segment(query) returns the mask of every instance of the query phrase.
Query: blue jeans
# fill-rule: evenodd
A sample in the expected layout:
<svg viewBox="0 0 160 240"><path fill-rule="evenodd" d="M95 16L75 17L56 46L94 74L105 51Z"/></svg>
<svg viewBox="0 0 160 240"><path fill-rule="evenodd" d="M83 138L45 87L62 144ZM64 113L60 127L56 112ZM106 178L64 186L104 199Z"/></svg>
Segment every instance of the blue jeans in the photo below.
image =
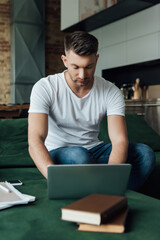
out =
<svg viewBox="0 0 160 240"><path fill-rule="evenodd" d="M92 149L88 150L80 146L64 147L59 148L54 150L52 150L49 152L52 159L55 164L86 164L95 163L99 164L104 163L108 163L110 152L111 154L112 147L111 143L107 143L109 144L100 144ZM141 187L148 177L152 171L155 165L155 155L152 149L146 145L144 144L136 143L138 144L130 143L128 149L128 157L126 162L132 164L132 167L128 185L128 188L133 190L137 190Z"/></svg>

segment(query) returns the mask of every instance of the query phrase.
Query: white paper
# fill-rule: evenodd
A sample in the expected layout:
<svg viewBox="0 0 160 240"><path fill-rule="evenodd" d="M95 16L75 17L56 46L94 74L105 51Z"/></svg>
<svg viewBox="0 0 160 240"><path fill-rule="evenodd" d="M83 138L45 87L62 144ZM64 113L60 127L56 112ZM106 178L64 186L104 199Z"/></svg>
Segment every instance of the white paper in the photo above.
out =
<svg viewBox="0 0 160 240"><path fill-rule="evenodd" d="M13 185L7 182L1 182L0 184L7 187L10 191L9 193L4 191L1 188L0 193L0 210L11 207L15 205L28 204L30 202L36 201L35 200L35 196L27 195L28 194L23 194L16 189Z"/></svg>

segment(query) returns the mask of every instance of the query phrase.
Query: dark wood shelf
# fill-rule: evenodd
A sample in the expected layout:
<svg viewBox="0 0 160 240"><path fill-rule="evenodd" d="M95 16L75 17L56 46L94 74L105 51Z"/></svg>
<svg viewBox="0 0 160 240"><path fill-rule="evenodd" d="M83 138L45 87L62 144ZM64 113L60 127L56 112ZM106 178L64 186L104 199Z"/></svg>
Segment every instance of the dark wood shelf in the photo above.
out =
<svg viewBox="0 0 160 240"><path fill-rule="evenodd" d="M22 110L26 110L28 113L29 105L30 104L25 104L19 105L21 104L14 104L12 105L0 105L0 119L3 118L7 119L14 118L19 118Z"/></svg>
<svg viewBox="0 0 160 240"><path fill-rule="evenodd" d="M83 20L63 30L65 32L71 32L79 30L86 31L88 32L96 29L103 26L123 18L140 11L147 8L151 7L156 4L160 3L160 0L122 0L116 4L102 11Z"/></svg>
<svg viewBox="0 0 160 240"><path fill-rule="evenodd" d="M124 85L122 84L133 85L134 82L135 83L136 78L140 78L140 84L141 86L158 85L160 84L160 77L159 79L160 73L160 59L156 59L158 60L155 60L144 62L118 67L107 69L102 70L102 76L106 79L112 82L113 82L120 88Z"/></svg>

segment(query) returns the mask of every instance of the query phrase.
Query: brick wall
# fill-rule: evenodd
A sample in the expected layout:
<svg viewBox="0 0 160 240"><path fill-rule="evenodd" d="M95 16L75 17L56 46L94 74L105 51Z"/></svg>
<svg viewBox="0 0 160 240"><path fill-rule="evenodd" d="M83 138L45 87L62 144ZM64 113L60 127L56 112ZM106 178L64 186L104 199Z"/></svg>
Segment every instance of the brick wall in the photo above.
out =
<svg viewBox="0 0 160 240"><path fill-rule="evenodd" d="M46 25L45 23L46 31L46 40L45 38L46 44L46 49L45 47L46 55L46 76L52 74L56 73L61 72L64 70L64 66L61 60L61 55L64 53L63 46L64 33L60 31L60 0L46 0Z"/></svg>
<svg viewBox="0 0 160 240"><path fill-rule="evenodd" d="M64 33L60 31L60 0L46 0L45 3L46 7L45 8L46 15L45 26L45 40L46 44L45 48L46 66L46 75L53 74L64 70L64 66L61 60L61 56L64 52L63 49L63 45ZM10 0L0 0L0 104L6 104L10 103L10 56L11 58L10 49L10 3L9 5Z"/></svg>
<svg viewBox="0 0 160 240"><path fill-rule="evenodd" d="M10 102L10 7L9 0L0 0L0 104L6 104Z"/></svg>

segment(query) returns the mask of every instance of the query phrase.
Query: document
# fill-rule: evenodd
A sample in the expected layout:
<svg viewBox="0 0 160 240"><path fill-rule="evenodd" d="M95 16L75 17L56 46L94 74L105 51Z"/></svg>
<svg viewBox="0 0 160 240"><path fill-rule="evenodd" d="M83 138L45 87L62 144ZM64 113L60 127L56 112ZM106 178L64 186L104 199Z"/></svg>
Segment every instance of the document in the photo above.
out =
<svg viewBox="0 0 160 240"><path fill-rule="evenodd" d="M11 184L7 182L0 182L0 210L10 207L14 206L15 205L23 204L27 204L32 201L35 201L35 198L36 197L24 194L23 194L19 191Z"/></svg>

